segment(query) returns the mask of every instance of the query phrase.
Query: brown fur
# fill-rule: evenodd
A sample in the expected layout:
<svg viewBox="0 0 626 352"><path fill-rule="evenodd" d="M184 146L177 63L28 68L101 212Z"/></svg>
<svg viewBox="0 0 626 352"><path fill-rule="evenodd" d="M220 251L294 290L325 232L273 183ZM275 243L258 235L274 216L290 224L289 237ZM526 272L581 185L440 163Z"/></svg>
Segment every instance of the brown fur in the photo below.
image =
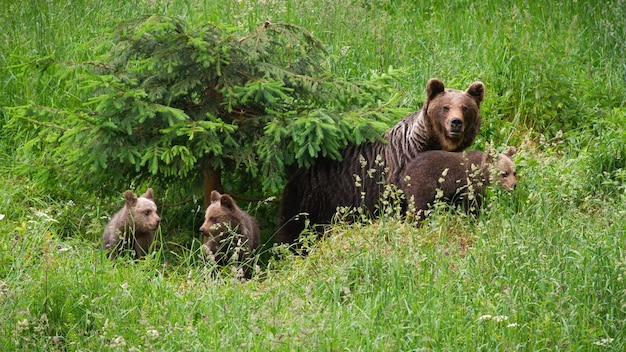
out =
<svg viewBox="0 0 626 352"><path fill-rule="evenodd" d="M230 258L232 258L236 250L240 251L236 258L238 262L243 263L247 265L247 276L249 276L249 263L244 262L250 258L252 252L259 246L260 240L260 231L258 223L255 218L239 208L234 200L228 194L221 194L214 189L211 193L211 202L205 213L205 220L199 230L204 236L204 247L214 255L217 263L222 265L227 263Z"/></svg>
<svg viewBox="0 0 626 352"><path fill-rule="evenodd" d="M130 190L125 191L124 195L125 201L124 207L114 215L106 227L103 234L103 248L109 252L109 257L114 258L124 250L132 250L135 258L141 258L147 254L154 239L154 232L160 223L160 219L157 213L157 207L154 201L152 188L149 188L144 194L138 197Z"/></svg>
<svg viewBox="0 0 626 352"><path fill-rule="evenodd" d="M479 131L480 123L480 104L484 97L484 85L480 82L473 82L466 91L445 89L443 82L437 79L430 79L426 87L427 95L422 109L404 118L381 137L387 142L377 141L349 146L342 151L342 161L336 161L326 158L319 158L311 168L301 168L295 171L284 188L281 201L280 218L281 226L277 238L278 243L292 243L297 239L304 227L305 216L314 224L328 224L339 206L357 207L362 205L370 212L374 213L384 184L397 182L397 175L402 175L404 166L423 151L442 149L450 151L461 151L471 145ZM356 183L355 175L358 175L360 187Z"/></svg>
<svg viewBox="0 0 626 352"><path fill-rule="evenodd" d="M516 167L511 157L515 152L515 147L509 147L505 152L498 154L494 151L486 152L474 151L459 153L455 153L443 151L430 151L420 154L407 166L405 176L399 184L409 202L413 204L415 210L420 219L423 219L428 208L439 198L453 205L462 205L467 211L477 213L481 206L486 186L494 184L510 191L516 187Z"/></svg>

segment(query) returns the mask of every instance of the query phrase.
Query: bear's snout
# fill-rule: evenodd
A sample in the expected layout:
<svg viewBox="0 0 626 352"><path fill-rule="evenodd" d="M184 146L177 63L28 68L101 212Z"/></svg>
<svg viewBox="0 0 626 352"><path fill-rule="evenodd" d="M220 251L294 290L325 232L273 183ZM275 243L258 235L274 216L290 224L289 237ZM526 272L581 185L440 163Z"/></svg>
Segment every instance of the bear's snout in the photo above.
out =
<svg viewBox="0 0 626 352"><path fill-rule="evenodd" d="M451 132L453 135L457 135L462 133L463 129L463 119L459 117L454 117L450 120L450 124Z"/></svg>
<svg viewBox="0 0 626 352"><path fill-rule="evenodd" d="M161 221L161 218L157 216L156 216L155 220L154 218L151 224L152 230L156 230L159 226Z"/></svg>
<svg viewBox="0 0 626 352"><path fill-rule="evenodd" d="M512 191L516 189L516 182L514 181L512 182L508 181L508 183L505 179L505 181L501 183L501 186L507 191Z"/></svg>

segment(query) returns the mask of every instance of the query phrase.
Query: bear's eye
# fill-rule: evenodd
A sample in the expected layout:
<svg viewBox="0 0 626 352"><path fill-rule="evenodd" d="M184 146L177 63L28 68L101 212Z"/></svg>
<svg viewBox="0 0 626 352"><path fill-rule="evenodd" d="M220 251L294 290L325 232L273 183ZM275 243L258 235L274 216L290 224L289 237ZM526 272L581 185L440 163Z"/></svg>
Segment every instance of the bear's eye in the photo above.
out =
<svg viewBox="0 0 626 352"><path fill-rule="evenodd" d="M502 172L501 175L503 177L508 177L509 173L507 172Z"/></svg>
<svg viewBox="0 0 626 352"><path fill-rule="evenodd" d="M144 210L144 215L149 216L151 212L150 210L146 210L145 212Z"/></svg>
<svg viewBox="0 0 626 352"><path fill-rule="evenodd" d="M462 109L464 113L468 111L469 110L467 106L463 106Z"/></svg>
<svg viewBox="0 0 626 352"><path fill-rule="evenodd" d="M448 112L450 109L450 107L448 106L444 106L443 109L444 112Z"/></svg>
<svg viewBox="0 0 626 352"><path fill-rule="evenodd" d="M213 216L209 218L209 221L212 222L216 222L218 221L217 217Z"/></svg>

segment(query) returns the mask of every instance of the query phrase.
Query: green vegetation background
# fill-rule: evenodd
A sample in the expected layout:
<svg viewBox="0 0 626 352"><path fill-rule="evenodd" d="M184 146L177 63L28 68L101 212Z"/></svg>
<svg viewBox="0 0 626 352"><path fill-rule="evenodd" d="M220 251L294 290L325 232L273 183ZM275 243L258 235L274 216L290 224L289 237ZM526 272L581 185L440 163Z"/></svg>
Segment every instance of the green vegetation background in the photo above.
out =
<svg viewBox="0 0 626 352"><path fill-rule="evenodd" d="M324 1L43 1L21 2L1 0L0 21L0 260L0 343L6 350L270 350L624 350L626 346L626 256L625 252L626 204L626 2L552 1ZM36 154L21 152L26 139L7 125L11 107L32 104L63 107L74 103L73 88L41 71L25 73L15 67L46 55L65 62L89 61L95 54L85 44L119 21L147 13L180 16L191 23L214 22L252 30L269 21L294 23L305 28L327 45L329 66L336 75L352 80L391 67L406 69L410 78L399 87L404 106L419 109L428 77L439 77L450 87L463 89L474 80L483 80L487 88L482 128L475 147L516 145L519 187L512 195L494 191L481 218L474 220L439 210L421 229L389 216L367 225L339 226L305 258L264 259L261 273L249 282L240 282L226 271L217 271L199 258L196 230L202 220L201 196L193 189L181 189L161 197L173 201L196 195L190 204L160 208L164 223L158 255L140 263L113 265L104 259L98 241L108 217L121 206L121 190L113 189L107 194L64 188L52 179L30 177L25 166L54 164L44 144ZM263 203L248 205L271 228L275 209Z"/></svg>

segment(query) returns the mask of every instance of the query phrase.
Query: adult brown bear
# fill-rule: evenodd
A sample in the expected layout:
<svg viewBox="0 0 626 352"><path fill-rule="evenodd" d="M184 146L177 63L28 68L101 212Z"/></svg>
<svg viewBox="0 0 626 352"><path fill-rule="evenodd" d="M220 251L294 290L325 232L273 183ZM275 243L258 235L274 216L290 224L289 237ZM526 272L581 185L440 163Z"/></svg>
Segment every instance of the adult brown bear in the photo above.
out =
<svg viewBox="0 0 626 352"><path fill-rule="evenodd" d="M404 166L419 153L428 150L462 151L472 144L480 128L480 104L484 98L485 90L484 83L474 82L465 91L446 89L442 81L434 78L428 81L426 88L426 99L421 110L411 114L403 119L382 136L387 142L377 141L349 146L342 151L342 160L338 161L320 157L312 167L297 169L291 176L282 193L280 212L280 228L277 235L277 243L293 243L299 236L304 227L305 218L309 219L311 224L329 224L338 207L356 207L363 206L370 212L375 213L381 190L385 183L394 182L398 175L402 175Z"/></svg>

